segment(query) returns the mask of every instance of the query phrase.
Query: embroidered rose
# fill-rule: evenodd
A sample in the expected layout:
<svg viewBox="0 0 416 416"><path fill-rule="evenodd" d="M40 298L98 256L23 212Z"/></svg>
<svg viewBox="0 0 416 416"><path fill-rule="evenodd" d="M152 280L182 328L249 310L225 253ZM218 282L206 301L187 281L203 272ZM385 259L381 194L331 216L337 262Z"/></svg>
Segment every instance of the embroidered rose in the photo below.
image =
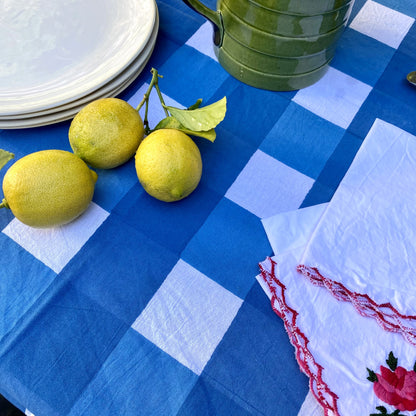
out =
<svg viewBox="0 0 416 416"><path fill-rule="evenodd" d="M375 381L373 386L374 392L379 399L386 403L394 406L401 411L412 411L416 410L416 372L407 370L400 366L395 369L394 372L384 366L380 366L380 373L377 373L377 381Z"/></svg>
<svg viewBox="0 0 416 416"><path fill-rule="evenodd" d="M379 399L388 404L393 406L401 411L412 411L416 410L416 374L415 369L409 371L402 367L397 365L397 360L391 352L387 361L389 368L380 365L380 373L376 373L370 370L368 379L374 383L373 388L374 392Z"/></svg>

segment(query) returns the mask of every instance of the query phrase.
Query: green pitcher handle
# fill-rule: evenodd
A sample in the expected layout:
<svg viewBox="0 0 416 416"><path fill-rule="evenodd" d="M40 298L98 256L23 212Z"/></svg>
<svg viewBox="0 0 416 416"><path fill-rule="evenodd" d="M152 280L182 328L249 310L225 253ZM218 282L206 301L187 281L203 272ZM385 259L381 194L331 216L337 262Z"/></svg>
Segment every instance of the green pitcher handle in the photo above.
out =
<svg viewBox="0 0 416 416"><path fill-rule="evenodd" d="M215 11L209 8L203 4L198 0L183 0L183 2L200 14L210 21L214 26L214 44L219 47L221 46L223 38L224 32L222 16L220 11Z"/></svg>

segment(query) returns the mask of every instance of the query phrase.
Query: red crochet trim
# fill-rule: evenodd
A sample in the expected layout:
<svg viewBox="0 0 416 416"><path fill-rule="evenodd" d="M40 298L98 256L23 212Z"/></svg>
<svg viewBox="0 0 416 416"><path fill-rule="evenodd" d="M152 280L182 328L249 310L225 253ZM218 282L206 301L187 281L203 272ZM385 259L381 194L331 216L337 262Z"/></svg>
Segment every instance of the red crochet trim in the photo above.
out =
<svg viewBox="0 0 416 416"><path fill-rule="evenodd" d="M337 404L338 396L332 392L322 378L323 367L316 362L308 347L309 340L305 335L297 326L297 322L298 312L288 306L285 295L286 287L276 276L276 263L269 256L265 260L270 262L271 268L270 272L264 269L263 264L259 264L262 278L268 286L272 294L271 301L271 306L274 311L283 321L291 343L295 348L297 361L301 369L309 378L309 386L311 391L324 410L325 416L340 416L338 411Z"/></svg>
<svg viewBox="0 0 416 416"><path fill-rule="evenodd" d="M416 316L410 316L401 314L389 303L378 304L366 294L361 294L351 291L340 283L326 278L320 273L318 268L311 267L303 265L299 265L296 270L306 277L315 285L328 289L334 297L338 300L350 302L361 316L374 318L383 329L390 332L400 333L411 345L416 346L416 328L409 326L416 322Z"/></svg>

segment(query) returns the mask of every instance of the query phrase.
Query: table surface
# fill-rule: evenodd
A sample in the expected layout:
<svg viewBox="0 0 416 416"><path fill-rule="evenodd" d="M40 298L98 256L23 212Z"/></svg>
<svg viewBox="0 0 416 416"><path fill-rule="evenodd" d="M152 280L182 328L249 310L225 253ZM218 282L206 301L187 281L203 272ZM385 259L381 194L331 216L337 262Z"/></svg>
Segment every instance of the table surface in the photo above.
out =
<svg viewBox="0 0 416 416"><path fill-rule="evenodd" d="M157 0L161 24L155 50L144 72L119 96L137 107L151 78L150 69L155 66L163 77L159 84L167 102L187 107L202 97L206 105L226 96L229 106L225 120L218 126L216 142L195 138L203 159L203 175L197 190L184 200L170 205L148 197L137 180L133 160L114 170L100 171L93 202L85 214L70 225L56 229L34 230L19 223L8 210L0 210L0 393L29 415L41 416L234 415L297 415L308 392L308 378L300 372L283 325L254 277L259 273L258 263L273 254L260 220L278 213L329 201L377 117L416 135L416 90L406 82L406 73L416 69L416 3L412 0L356 0L349 22L327 74L315 86L292 92L270 92L249 87L229 76L216 61L212 49L210 24L178 0ZM34 129L0 130L0 147L20 157L37 150L56 148L67 150L69 121ZM151 120L160 116L155 104L151 104Z"/></svg>

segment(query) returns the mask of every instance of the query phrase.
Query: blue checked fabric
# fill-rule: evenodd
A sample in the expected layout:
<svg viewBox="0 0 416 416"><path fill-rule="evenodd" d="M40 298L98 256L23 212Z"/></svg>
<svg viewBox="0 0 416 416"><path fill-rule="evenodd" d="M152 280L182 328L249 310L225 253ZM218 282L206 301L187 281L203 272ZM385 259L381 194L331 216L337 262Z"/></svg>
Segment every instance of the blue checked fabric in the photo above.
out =
<svg viewBox="0 0 416 416"><path fill-rule="evenodd" d="M196 138L204 163L202 181L193 195L178 203L166 204L147 196L137 180L133 160L119 168L98 173L99 177L92 205L84 215L66 227L37 231L20 224L7 209L0 212L0 393L28 415L43 416L169 416L257 415L278 416L313 415L320 414L308 393L308 378L300 371L283 326L255 278L259 263L273 253L260 220L278 213L329 201L374 121L378 118L416 135L416 90L406 82L406 73L416 69L416 4L414 0L356 0L350 21L326 76L312 87L292 92L273 92L256 89L238 82L225 72L213 56L210 24L178 0L157 0L161 28L155 50L144 72L119 96L137 107L151 78L150 69L155 66L163 77L159 84L168 104L188 106L203 97L205 105L227 95L229 112L218 128L215 143ZM69 121L34 129L0 130L0 147L16 154L16 159L37 150L56 148L69 150L68 135ZM156 101L150 105L151 125L163 117ZM214 0L205 3L214 8ZM0 173L2 179L8 165Z"/></svg>

